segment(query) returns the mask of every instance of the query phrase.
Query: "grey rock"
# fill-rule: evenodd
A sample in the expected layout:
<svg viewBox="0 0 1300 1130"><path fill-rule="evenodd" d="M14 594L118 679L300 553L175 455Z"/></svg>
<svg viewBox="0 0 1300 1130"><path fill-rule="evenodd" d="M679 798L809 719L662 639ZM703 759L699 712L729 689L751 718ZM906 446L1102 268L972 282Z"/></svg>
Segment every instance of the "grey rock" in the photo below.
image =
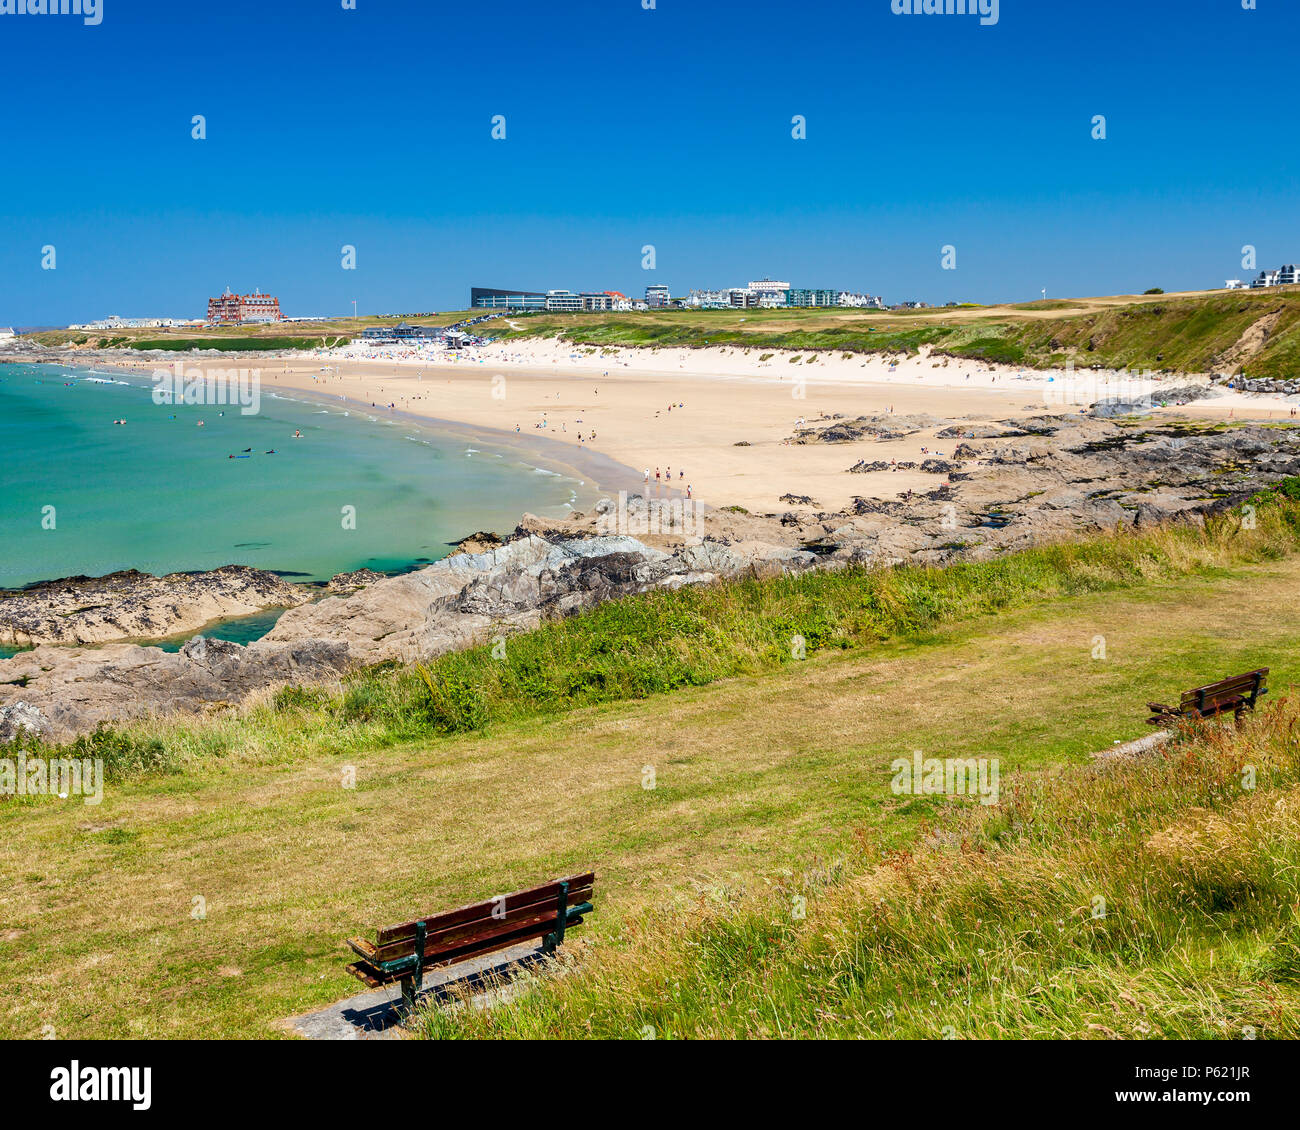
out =
<svg viewBox="0 0 1300 1130"><path fill-rule="evenodd" d="M21 700L0 708L0 742L11 741L24 731L39 737L46 731L48 724L41 712L25 701Z"/></svg>
<svg viewBox="0 0 1300 1130"><path fill-rule="evenodd" d="M271 607L290 607L314 599L312 590L288 583L274 573L243 566L230 565L208 572L171 574L160 578L130 569L96 578L80 576L45 582L20 590L0 590L0 643L22 646L43 643L86 644L135 639L157 639L199 629L213 620L251 614Z"/></svg>

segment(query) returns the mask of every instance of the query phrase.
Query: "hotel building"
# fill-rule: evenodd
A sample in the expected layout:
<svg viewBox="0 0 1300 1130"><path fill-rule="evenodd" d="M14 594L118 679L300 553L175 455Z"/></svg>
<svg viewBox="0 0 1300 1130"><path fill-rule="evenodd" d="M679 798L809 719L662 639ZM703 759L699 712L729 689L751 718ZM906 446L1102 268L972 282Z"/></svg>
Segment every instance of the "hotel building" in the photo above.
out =
<svg viewBox="0 0 1300 1130"><path fill-rule="evenodd" d="M788 305L788 294L791 288L789 283L765 279L757 281L751 281L746 289L756 297L753 304L761 308L778 308Z"/></svg>
<svg viewBox="0 0 1300 1130"><path fill-rule="evenodd" d="M278 298L256 291L247 295L234 295L228 289L219 298L208 298L207 322L249 323L274 322L282 320Z"/></svg>

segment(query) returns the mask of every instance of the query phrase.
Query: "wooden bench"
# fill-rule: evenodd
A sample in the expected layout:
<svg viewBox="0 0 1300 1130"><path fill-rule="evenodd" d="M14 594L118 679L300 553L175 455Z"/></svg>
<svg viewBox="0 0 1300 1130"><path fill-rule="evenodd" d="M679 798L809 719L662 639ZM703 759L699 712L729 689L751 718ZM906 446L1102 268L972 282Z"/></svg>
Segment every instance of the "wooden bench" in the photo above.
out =
<svg viewBox="0 0 1300 1130"><path fill-rule="evenodd" d="M1216 717L1229 711L1233 712L1238 725L1246 709L1253 710L1259 697L1267 693L1266 681L1269 669L1263 668L1185 692L1176 708L1157 703L1147 703L1153 713L1147 723L1154 725L1168 725L1209 717Z"/></svg>
<svg viewBox="0 0 1300 1130"><path fill-rule="evenodd" d="M564 942L566 931L582 924L585 915L592 913L595 872L589 872L379 930L373 943L361 938L348 939L347 945L362 959L346 967L347 971L373 989L400 981L404 1007L410 1008L422 986L424 972L432 967L447 966L539 938L543 953L551 953Z"/></svg>

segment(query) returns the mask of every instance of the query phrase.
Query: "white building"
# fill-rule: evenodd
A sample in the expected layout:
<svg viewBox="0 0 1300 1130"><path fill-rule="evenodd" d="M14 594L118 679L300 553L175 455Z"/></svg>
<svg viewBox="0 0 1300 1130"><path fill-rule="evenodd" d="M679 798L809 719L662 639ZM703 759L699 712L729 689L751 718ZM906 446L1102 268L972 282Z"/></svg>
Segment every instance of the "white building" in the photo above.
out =
<svg viewBox="0 0 1300 1130"><path fill-rule="evenodd" d="M1273 287L1281 285L1295 285L1300 284L1300 265L1294 264L1287 264L1276 270L1262 270L1260 275L1249 283L1249 289L1260 289ZM1239 280L1228 280L1226 285L1227 289L1235 289L1244 288L1248 285Z"/></svg>
<svg viewBox="0 0 1300 1130"><path fill-rule="evenodd" d="M129 328L168 328L198 324L202 324L202 320L191 320L171 318L124 318L117 315L112 315L89 323L68 325L71 330L105 330Z"/></svg>
<svg viewBox="0 0 1300 1130"><path fill-rule="evenodd" d="M863 308L873 308L884 309L883 299L878 296L873 296L862 293L846 292L840 292L837 303L840 307Z"/></svg>
<svg viewBox="0 0 1300 1130"><path fill-rule="evenodd" d="M788 302L788 293L791 288L788 282L776 281L765 279L749 282L747 290L755 296L757 300L752 304L762 308L777 308L786 306Z"/></svg>
<svg viewBox="0 0 1300 1130"><path fill-rule="evenodd" d="M566 290L551 290L546 293L545 304L545 310L555 312L580 312L583 308L583 297Z"/></svg>
<svg viewBox="0 0 1300 1130"><path fill-rule="evenodd" d="M652 308L669 306L670 300L670 288L665 285L647 285L645 293L645 299L647 306Z"/></svg>

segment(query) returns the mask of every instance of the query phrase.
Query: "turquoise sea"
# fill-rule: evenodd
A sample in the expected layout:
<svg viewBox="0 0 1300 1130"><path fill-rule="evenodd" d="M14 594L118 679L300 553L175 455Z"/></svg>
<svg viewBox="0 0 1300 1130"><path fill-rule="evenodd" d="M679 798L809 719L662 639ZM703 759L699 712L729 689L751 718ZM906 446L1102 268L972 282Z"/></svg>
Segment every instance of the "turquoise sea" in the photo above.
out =
<svg viewBox="0 0 1300 1130"><path fill-rule="evenodd" d="M298 580L319 580L363 566L392 572L435 560L449 553L449 543L479 529L511 530L524 510L555 517L594 499L594 488L563 468L549 467L523 450L480 439L471 433L388 418L381 412L263 390L258 415L242 415L238 407L155 405L150 380L94 370L0 364L0 455L4 467L0 506L0 587L13 588L48 579L133 568L156 574L246 563Z"/></svg>

